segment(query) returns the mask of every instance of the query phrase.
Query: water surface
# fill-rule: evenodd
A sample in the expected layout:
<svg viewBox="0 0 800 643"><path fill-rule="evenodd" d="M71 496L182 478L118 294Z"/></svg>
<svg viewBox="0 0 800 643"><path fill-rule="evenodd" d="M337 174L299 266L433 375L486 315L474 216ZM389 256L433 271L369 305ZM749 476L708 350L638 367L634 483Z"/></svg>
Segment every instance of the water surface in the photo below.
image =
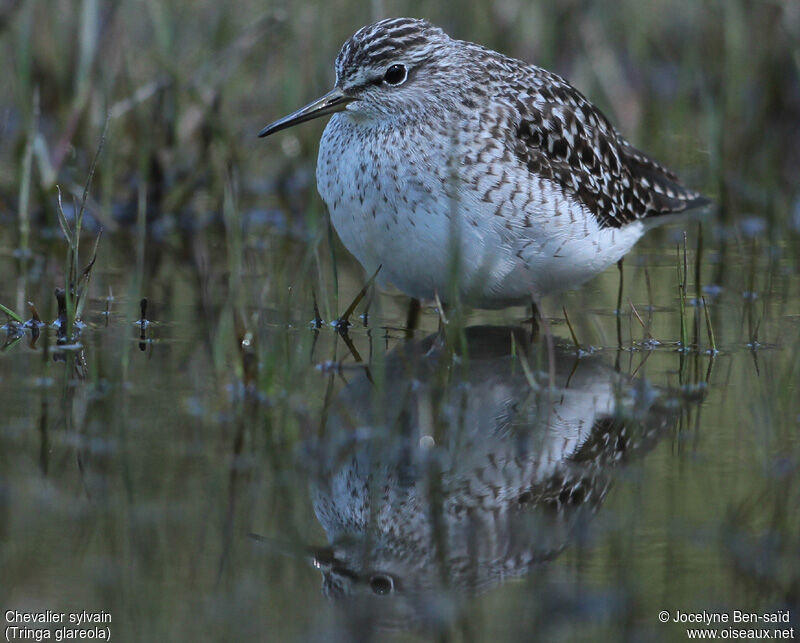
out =
<svg viewBox="0 0 800 643"><path fill-rule="evenodd" d="M261 637L326 639L392 631L414 636L445 633L469 639L517 638L535 631L549 639L642 637L671 641L682 628L658 623L659 611L763 612L795 606L798 586L798 338L800 307L796 237L748 237L710 222L687 227L688 295L685 304L687 347L681 345L678 263L683 271L683 228L661 230L646 239L627 260L618 347L615 269L580 290L544 304L555 346L551 364L545 333L533 339L522 308L492 314L472 312L440 334L437 312L425 308L418 331L406 333L403 297L377 291L359 304L345 337L329 323L362 286L364 276L339 248L337 303L324 261L290 279L263 248L281 246L303 266L301 246L270 226L243 230L238 285L227 288L231 252L213 243L189 256L164 252L138 291L127 267L124 236L103 240L79 346L61 350L51 328L37 339L5 329L0 363L2 532L3 604L20 609L107 610L118 636L149 639ZM6 259L3 301L14 301L14 282L43 289L40 310L52 309L45 282ZM149 295L143 339L138 295ZM701 298L705 298L716 351L712 350ZM324 324L315 328L312 285ZM565 307L580 347L576 347L559 304Z"/></svg>

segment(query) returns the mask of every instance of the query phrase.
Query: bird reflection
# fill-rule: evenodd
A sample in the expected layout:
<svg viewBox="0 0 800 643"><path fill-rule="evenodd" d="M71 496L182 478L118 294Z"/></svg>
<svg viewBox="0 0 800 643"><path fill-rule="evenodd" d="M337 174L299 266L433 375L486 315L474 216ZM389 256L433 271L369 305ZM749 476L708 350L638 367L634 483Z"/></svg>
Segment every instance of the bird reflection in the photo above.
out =
<svg viewBox="0 0 800 643"><path fill-rule="evenodd" d="M678 412L642 380L634 382L612 370L600 356L576 357L574 348L556 348L552 383L546 347L528 344L520 328L467 328L465 355L454 355L435 337L405 344L386 356L384 367L353 378L332 405L320 437L308 447L307 461L315 463L311 486L313 508L330 544L313 551L314 564L322 572L324 593L359 609L386 628L403 628L447 619L464 599L515 578L560 555L608 494L613 467L647 452L672 423Z"/></svg>

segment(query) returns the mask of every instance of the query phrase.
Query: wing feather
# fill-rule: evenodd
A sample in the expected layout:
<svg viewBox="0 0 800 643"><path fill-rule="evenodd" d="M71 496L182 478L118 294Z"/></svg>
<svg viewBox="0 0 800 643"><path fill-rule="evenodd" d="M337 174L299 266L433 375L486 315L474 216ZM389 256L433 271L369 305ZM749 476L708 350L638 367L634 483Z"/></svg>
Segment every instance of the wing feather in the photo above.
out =
<svg viewBox="0 0 800 643"><path fill-rule="evenodd" d="M512 138L509 142L519 160L538 176L555 181L569 194L577 198L596 216L601 227L620 227L638 219L682 211L709 203L708 199L682 185L675 174L631 145L615 130L606 117L577 90L562 78L545 70L533 67L533 86L510 85L506 88L517 119L509 131Z"/></svg>

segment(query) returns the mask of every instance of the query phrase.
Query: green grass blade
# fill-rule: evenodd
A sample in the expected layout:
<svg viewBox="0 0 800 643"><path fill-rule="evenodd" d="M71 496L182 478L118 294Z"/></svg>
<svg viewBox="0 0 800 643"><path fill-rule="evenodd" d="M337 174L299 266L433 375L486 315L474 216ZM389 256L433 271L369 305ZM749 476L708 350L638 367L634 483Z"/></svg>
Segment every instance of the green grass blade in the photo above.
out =
<svg viewBox="0 0 800 643"><path fill-rule="evenodd" d="M23 319L17 314L13 311L0 303L0 311L6 314L10 318L19 323L23 323Z"/></svg>

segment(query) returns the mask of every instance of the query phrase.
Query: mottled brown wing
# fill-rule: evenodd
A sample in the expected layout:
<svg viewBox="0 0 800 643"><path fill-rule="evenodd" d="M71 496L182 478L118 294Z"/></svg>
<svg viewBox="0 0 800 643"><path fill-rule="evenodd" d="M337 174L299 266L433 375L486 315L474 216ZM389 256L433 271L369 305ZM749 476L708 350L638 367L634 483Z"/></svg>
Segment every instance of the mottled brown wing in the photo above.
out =
<svg viewBox="0 0 800 643"><path fill-rule="evenodd" d="M595 214L601 227L619 227L637 219L681 211L709 203L708 199L682 186L675 174L637 150L615 131L605 116L579 92L561 78L543 70L537 70L538 89L533 97L515 101L520 120L512 130L514 152L532 173L560 184L566 192L575 196Z"/></svg>

